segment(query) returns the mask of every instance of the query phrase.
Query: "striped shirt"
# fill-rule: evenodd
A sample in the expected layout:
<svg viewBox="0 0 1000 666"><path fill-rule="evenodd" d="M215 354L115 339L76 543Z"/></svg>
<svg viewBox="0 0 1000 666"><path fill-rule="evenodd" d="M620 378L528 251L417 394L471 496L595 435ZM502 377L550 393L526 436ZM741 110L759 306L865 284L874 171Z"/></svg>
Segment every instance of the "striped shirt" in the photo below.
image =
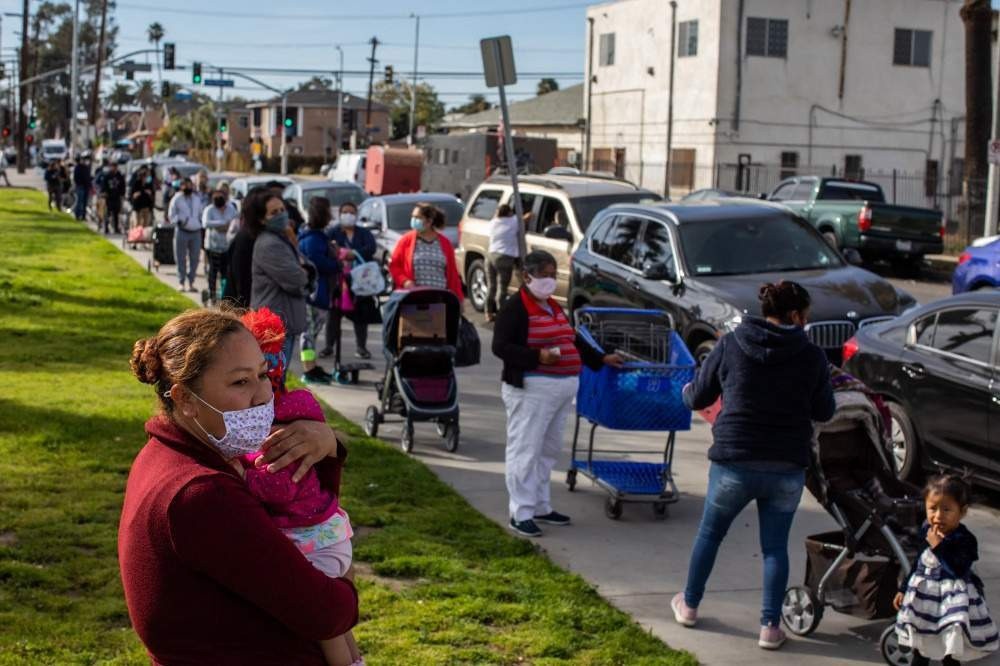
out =
<svg viewBox="0 0 1000 666"><path fill-rule="evenodd" d="M414 249L413 259L414 273L414 283L421 287L431 287L441 289L447 289L447 261L441 248L440 241L436 238L429 242L418 236Z"/></svg>
<svg viewBox="0 0 1000 666"><path fill-rule="evenodd" d="M539 375L553 377L577 377L581 370L581 358L575 344L575 332L562 310L551 297L544 307L522 289L520 296L528 314L529 324L527 347L534 349L544 349L559 348L560 355L556 363L548 365L541 364L525 375Z"/></svg>

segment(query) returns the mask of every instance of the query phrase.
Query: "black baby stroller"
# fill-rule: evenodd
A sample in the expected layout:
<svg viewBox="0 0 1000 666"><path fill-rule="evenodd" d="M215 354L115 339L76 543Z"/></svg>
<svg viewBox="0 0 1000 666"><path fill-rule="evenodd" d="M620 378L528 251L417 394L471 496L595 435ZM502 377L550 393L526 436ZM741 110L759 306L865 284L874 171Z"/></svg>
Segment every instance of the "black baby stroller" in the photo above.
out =
<svg viewBox="0 0 1000 666"><path fill-rule="evenodd" d="M411 452L414 441L414 423L420 421L434 421L448 451L453 453L459 444L459 411L454 359L460 316L460 303L451 291L434 289L415 289L393 293L383 307L383 350L387 360L384 380L375 384L381 404L368 406L363 427L367 435L375 437L380 423L386 423L386 416L393 413L405 419L400 442L403 452Z"/></svg>
<svg viewBox="0 0 1000 666"><path fill-rule="evenodd" d="M917 489L896 479L889 456L890 449L880 411L863 391L848 389L836 391L837 411L832 421L817 426L806 484L809 491L836 521L842 530L807 537L805 544L807 559L804 586L789 587L782 603L782 621L792 633L805 637L817 629L827 605L836 611L871 620L894 618L893 600L901 577L909 575L910 565L920 548L919 529L924 519L924 504ZM885 662L897 666L908 666L912 657L909 649L898 645L892 623L882 634L880 646Z"/></svg>

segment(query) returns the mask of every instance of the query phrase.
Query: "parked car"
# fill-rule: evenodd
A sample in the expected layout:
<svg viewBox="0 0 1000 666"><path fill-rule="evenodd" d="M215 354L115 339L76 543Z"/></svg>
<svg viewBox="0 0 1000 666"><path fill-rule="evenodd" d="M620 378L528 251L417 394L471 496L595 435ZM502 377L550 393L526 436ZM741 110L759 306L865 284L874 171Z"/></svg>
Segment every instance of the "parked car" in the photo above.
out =
<svg viewBox="0 0 1000 666"><path fill-rule="evenodd" d="M280 183L287 187L295 182L293 179L285 176L267 175L249 176L236 178L230 184L231 197L238 202L247 196L249 191L257 187L263 186L270 182L275 181Z"/></svg>
<svg viewBox="0 0 1000 666"><path fill-rule="evenodd" d="M584 305L647 308L665 311L675 320L677 329L699 362L706 358L722 334L734 330L746 314L759 314L758 290L762 284L784 280L799 282L810 292L813 300L807 333L813 341L827 352L833 362L839 362L842 344L851 337L859 326L893 317L916 304L913 298L877 275L849 264L810 224L783 207L749 199L724 199L699 203L613 206L598 214L573 257L570 301L573 311ZM857 261L857 251L847 251Z"/></svg>
<svg viewBox="0 0 1000 666"><path fill-rule="evenodd" d="M410 230L411 213L415 205L422 203L430 203L441 209L446 216L446 227L442 232L457 248L459 223L462 218L464 207L453 195L445 193L414 193L371 197L365 200L359 208L358 225L373 231L378 247L375 259L386 267L398 239Z"/></svg>
<svg viewBox="0 0 1000 666"><path fill-rule="evenodd" d="M294 183L286 187L283 194L283 199L301 211L304 220L308 222L308 213L311 201L315 198L320 197L326 198L330 201L335 223L341 203L351 202L359 206L368 196L361 187L353 183L345 182L334 182L323 180Z"/></svg>
<svg viewBox="0 0 1000 666"><path fill-rule="evenodd" d="M1000 293L987 291L955 296L926 305L890 322L862 329L844 346L845 369L886 398L892 418L892 454L900 477L910 479L925 471L945 469L971 473L974 482L1000 490L1000 414L995 384L1000 366L996 335Z"/></svg>
<svg viewBox="0 0 1000 666"><path fill-rule="evenodd" d="M68 156L68 150L66 142L62 139L47 139L42 141L39 162L41 167L45 167L50 161L61 160L66 160Z"/></svg>
<svg viewBox="0 0 1000 666"><path fill-rule="evenodd" d="M679 200L684 202L710 200L723 198L744 197L748 195L733 191L713 188L706 188L693 191Z"/></svg>
<svg viewBox="0 0 1000 666"><path fill-rule="evenodd" d="M1000 286L1000 236L993 236L977 240L964 250L958 259L958 263L953 274L953 293L957 294L982 289L992 289Z"/></svg>
<svg viewBox="0 0 1000 666"><path fill-rule="evenodd" d="M768 197L770 201L779 202L801 215L817 228L834 248L856 248L866 261L888 258L897 268L910 272L920 269L924 255L941 253L943 249L944 219L941 211L887 204L882 188L875 183L834 178L805 176L787 179L779 184Z"/></svg>
<svg viewBox="0 0 1000 666"><path fill-rule="evenodd" d="M343 182L352 182L363 188L365 187L366 179L367 151L362 149L355 151L344 151L339 154L333 165L325 174L329 180Z"/></svg>
<svg viewBox="0 0 1000 666"><path fill-rule="evenodd" d="M519 187L523 210L531 215L526 228L526 243L528 250L543 249L553 254L558 262L556 299L565 304L569 292L570 258L596 214L608 206L619 203L655 202L661 199L659 195L623 180L590 174L578 176L546 174L519 178ZM501 203L513 206L513 191L509 177L498 176L483 182L470 200L459 228L459 243L456 250L458 269L464 280L473 306L480 311L484 309L487 295L486 260L488 254L490 221Z"/></svg>

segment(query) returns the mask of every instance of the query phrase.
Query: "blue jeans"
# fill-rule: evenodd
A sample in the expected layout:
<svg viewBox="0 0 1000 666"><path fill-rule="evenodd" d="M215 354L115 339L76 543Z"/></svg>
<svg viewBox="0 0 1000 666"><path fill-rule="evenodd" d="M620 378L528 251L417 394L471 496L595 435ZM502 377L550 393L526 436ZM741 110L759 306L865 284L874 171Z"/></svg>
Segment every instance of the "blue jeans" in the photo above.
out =
<svg viewBox="0 0 1000 666"><path fill-rule="evenodd" d="M692 608L697 608L701 601L720 546L733 521L752 500L757 502L761 549L763 554L764 576L761 625L777 626L780 618L780 609L789 575L788 540L791 524L802 495L805 479L805 471L783 472L767 472L728 464L712 463L703 515L693 547L685 592L685 603Z"/></svg>
<svg viewBox="0 0 1000 666"><path fill-rule="evenodd" d="M89 194L89 187L76 186L75 216L77 220L84 220L86 216L86 211Z"/></svg>
<svg viewBox="0 0 1000 666"><path fill-rule="evenodd" d="M187 231L176 226L174 239L175 251L175 258L179 281L182 286L186 282L193 286L196 276L201 251L202 239L201 230Z"/></svg>

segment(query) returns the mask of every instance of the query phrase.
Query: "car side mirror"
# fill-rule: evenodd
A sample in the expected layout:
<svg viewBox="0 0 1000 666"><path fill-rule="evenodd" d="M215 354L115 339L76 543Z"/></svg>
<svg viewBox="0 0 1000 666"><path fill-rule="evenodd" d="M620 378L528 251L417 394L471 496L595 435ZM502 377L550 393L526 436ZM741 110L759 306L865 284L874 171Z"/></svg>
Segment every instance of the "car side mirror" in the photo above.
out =
<svg viewBox="0 0 1000 666"><path fill-rule="evenodd" d="M544 230L543 235L545 238L557 240L563 240L569 242L573 239L572 234L566 227L559 225L550 225Z"/></svg>
<svg viewBox="0 0 1000 666"><path fill-rule="evenodd" d="M642 273L643 278L648 280L661 281L665 280L673 283L677 281L677 274L673 267L663 262L656 262L648 261L643 264Z"/></svg>
<svg viewBox="0 0 1000 666"><path fill-rule="evenodd" d="M854 248L847 248L843 250L843 257L850 265L859 266L863 265L863 259L859 251Z"/></svg>

